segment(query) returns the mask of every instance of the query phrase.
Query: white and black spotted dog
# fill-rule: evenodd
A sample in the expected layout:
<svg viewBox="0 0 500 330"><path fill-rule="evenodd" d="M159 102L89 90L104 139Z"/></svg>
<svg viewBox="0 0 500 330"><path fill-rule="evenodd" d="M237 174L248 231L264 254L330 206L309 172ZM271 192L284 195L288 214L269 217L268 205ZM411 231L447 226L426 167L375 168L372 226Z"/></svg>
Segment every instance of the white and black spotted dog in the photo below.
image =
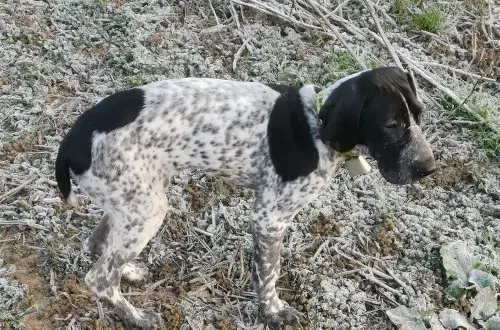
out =
<svg viewBox="0 0 500 330"><path fill-rule="evenodd" d="M299 321L300 313L279 298L275 287L280 271L280 253L285 230L298 211L320 194L327 186L343 156L339 154L359 147L375 160L383 177L393 184L409 184L433 172L435 168L433 153L419 126L423 106L418 97L415 84L410 74L392 66L364 71L344 78L322 92L324 101L317 113L316 104L319 88L312 85L295 88L280 85L195 78L160 81L111 95L80 116L61 144L56 162L56 175L58 186L65 200L76 198L71 194L70 173L79 185L104 211L104 217L92 233L86 246L99 259L85 277L86 283L95 294L111 302L121 313L123 320L136 327L151 329L159 326L161 319L154 311L135 309L120 292L121 277L139 281L148 271L132 263L162 224L168 207L165 190L172 176L179 171L190 168L201 169L229 183L255 189L255 199L250 219L253 229L254 246L251 281L258 296L260 314L263 321L272 327Z"/></svg>

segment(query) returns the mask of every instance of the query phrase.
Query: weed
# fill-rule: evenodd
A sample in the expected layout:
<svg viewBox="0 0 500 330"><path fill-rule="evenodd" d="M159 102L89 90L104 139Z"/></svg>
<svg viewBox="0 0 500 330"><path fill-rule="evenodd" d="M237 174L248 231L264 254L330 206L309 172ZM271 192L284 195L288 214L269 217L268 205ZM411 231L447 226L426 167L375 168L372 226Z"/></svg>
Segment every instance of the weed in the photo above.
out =
<svg viewBox="0 0 500 330"><path fill-rule="evenodd" d="M479 15L483 15L485 13L486 5L486 1L484 0L466 0L465 3L467 8L473 12L474 13Z"/></svg>
<svg viewBox="0 0 500 330"><path fill-rule="evenodd" d="M394 16L397 23L400 24L407 24L410 30L418 30L436 33L442 29L446 18L444 13L438 6L437 1L406 0L395 0L389 12Z"/></svg>
<svg viewBox="0 0 500 330"><path fill-rule="evenodd" d="M333 53L326 57L324 63L323 71L319 76L317 80L319 84L325 85L332 82L336 81L341 78L345 76L356 72L361 69L361 68L353 56L349 52L345 51L341 51L339 52Z"/></svg>
<svg viewBox="0 0 500 330"><path fill-rule="evenodd" d="M278 83L289 85L293 87L298 88L302 85L303 81L303 79L298 75L296 71L292 69L293 70L284 70L277 72L276 76L277 82Z"/></svg>
<svg viewBox="0 0 500 330"><path fill-rule="evenodd" d="M129 87L134 87L141 86L149 82L149 81L145 76L141 75L133 75L135 76L130 76L126 78L128 88Z"/></svg>
<svg viewBox="0 0 500 330"><path fill-rule="evenodd" d="M397 227L397 222L396 218L391 213L383 212L380 215L380 222L378 230L378 243L381 249L383 255L389 255L394 253L397 249L397 238L393 230Z"/></svg>
<svg viewBox="0 0 500 330"><path fill-rule="evenodd" d="M500 121L492 114L492 110L484 105L480 105L476 99L474 107L476 112L480 117L475 116L461 106L459 106L452 100L446 97L440 102L444 109L452 112L456 117L463 118L471 122L473 126L470 129L466 130L474 139L480 143L483 149L489 158L493 160L500 160L500 135L492 131L488 125L489 123L500 127Z"/></svg>
<svg viewBox="0 0 500 330"><path fill-rule="evenodd" d="M328 64L329 66L337 68L339 70L349 73L353 73L353 72L358 70L359 66L354 57L349 53L345 51L337 53L331 55L330 60Z"/></svg>
<svg viewBox="0 0 500 330"><path fill-rule="evenodd" d="M435 9L430 9L422 13L414 15L413 19L413 23L414 27L420 30L427 31L427 32L436 33L440 31L445 21L445 15L441 10L434 8Z"/></svg>
<svg viewBox="0 0 500 330"><path fill-rule="evenodd" d="M389 11L389 13L394 14L395 18L398 23L405 23L408 19L410 16L410 12L408 8L408 1L406 0L395 0Z"/></svg>

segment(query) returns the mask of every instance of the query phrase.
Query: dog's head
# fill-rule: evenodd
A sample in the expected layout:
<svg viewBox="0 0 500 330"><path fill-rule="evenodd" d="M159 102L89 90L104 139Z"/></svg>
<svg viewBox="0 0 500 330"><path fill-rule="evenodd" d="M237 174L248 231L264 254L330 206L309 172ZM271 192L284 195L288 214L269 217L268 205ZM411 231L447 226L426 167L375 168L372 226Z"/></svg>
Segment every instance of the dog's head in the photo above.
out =
<svg viewBox="0 0 500 330"><path fill-rule="evenodd" d="M365 71L347 78L333 86L327 93L325 102L321 108L319 116L322 121L321 136L323 142L330 145L339 152L345 152L352 149L357 145L363 145L368 148L370 156L376 160L382 176L388 181L395 184L407 184L418 180L432 173L436 167L434 158L430 145L425 139L420 126L423 105L418 98L415 84L411 75L395 67L384 67Z"/></svg>

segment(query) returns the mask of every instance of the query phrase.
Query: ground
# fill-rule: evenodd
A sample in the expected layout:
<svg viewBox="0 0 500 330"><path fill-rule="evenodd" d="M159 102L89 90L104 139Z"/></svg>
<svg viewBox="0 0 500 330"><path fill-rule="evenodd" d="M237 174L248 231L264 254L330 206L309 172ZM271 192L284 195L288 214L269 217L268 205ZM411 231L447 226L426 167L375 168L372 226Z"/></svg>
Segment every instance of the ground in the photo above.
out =
<svg viewBox="0 0 500 330"><path fill-rule="evenodd" d="M356 56L352 55L305 1L249 1L256 9L221 0L203 1L124 1L120 0L54 1L32 1L4 0L0 5L1 46L0 51L0 329L120 329L124 328L108 304L94 299L82 281L92 262L80 246L103 214L85 195L79 195L80 205L75 208L61 203L54 179L54 161L59 143L77 116L108 94L155 80L190 76L293 84L312 83L326 86L345 75L367 67L396 64L383 42L367 4L371 4L396 56L414 71L427 108L423 124L439 165L437 173L417 184L393 187L382 179L374 163L371 174L352 180L343 168L325 193L297 215L285 240L282 276L278 284L281 297L306 314L305 329L393 329L385 311L399 305L418 306L431 311L449 307L464 309L459 303L448 300L444 292L447 282L438 252L441 245L461 239L471 242L485 263L500 270L500 182L499 91L500 5L492 1L472 0L449 2L406 0L344 3L340 9L333 11L341 1L315 1L317 5ZM168 329L260 329L255 296L250 289L251 236L247 221L253 194L192 170L176 176L169 191L170 209L163 227L140 256L153 275L144 284L122 283L123 291L136 306L150 307L163 314Z"/></svg>

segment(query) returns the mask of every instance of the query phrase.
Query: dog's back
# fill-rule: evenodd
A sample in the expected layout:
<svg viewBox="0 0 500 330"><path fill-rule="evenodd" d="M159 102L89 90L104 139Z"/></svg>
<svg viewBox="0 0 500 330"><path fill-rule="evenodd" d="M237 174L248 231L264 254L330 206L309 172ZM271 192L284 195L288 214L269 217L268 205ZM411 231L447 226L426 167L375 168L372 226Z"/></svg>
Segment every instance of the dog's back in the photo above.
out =
<svg viewBox="0 0 500 330"><path fill-rule="evenodd" d="M199 78L187 78L161 81L116 93L104 99L80 116L61 144L56 163L56 176L60 191L66 200L70 194L69 169L78 177L91 168L94 174L110 181L118 179L125 169L129 170L135 164L141 167L163 164L169 171L187 168L200 168L221 176L233 183L244 185L255 180L262 157L258 157L257 153L265 154L265 150L254 146L266 147L265 136L269 114L279 94L264 84Z"/></svg>

